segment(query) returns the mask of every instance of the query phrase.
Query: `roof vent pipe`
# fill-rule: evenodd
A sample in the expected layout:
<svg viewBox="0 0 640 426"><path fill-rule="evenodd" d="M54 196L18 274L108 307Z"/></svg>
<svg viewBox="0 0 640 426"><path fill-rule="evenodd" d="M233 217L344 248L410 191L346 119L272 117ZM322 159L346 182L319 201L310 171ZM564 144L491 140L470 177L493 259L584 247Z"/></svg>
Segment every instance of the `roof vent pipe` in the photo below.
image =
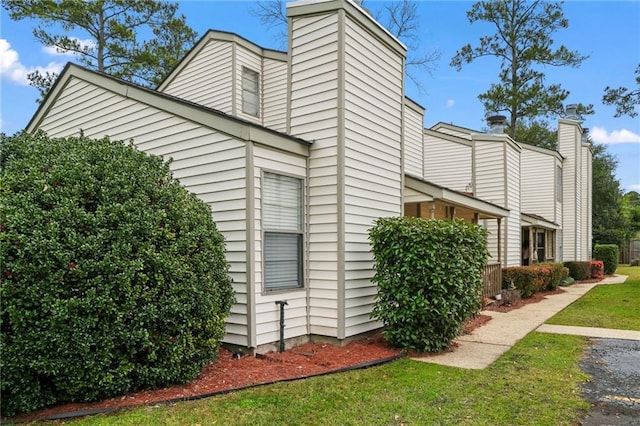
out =
<svg viewBox="0 0 640 426"><path fill-rule="evenodd" d="M503 134L505 129L507 125L506 116L502 115L491 115L486 118L489 128L489 133L494 134Z"/></svg>
<svg viewBox="0 0 640 426"><path fill-rule="evenodd" d="M578 105L576 104L567 104L565 108L565 117L566 119L575 120L580 120L577 110Z"/></svg>

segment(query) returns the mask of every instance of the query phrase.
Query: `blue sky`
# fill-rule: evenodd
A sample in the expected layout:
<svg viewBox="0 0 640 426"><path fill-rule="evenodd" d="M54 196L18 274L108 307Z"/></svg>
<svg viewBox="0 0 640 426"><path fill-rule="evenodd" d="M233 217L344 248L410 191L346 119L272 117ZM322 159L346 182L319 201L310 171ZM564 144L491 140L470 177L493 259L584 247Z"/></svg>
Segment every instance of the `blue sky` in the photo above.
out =
<svg viewBox="0 0 640 426"><path fill-rule="evenodd" d="M618 161L616 175L623 190L640 190L640 118L613 118L614 108L601 104L603 90L607 85L632 87L635 81L633 71L640 62L640 1L568 1L562 6L570 28L555 33L555 41L589 56L580 68L544 68L548 83L559 83L571 93L566 103L593 103L596 113L588 117L582 126L590 128L594 143L605 144ZM498 62L490 58L484 58L466 66L459 72L448 65L458 49L467 43L476 44L480 36L492 33L492 26L484 23L469 24L465 14L473 3L466 1L418 1L418 10L420 17L420 46L427 50L438 50L442 54L431 76L424 74L421 79L424 89L420 90L408 80L406 94L426 108L425 123L427 127L442 121L480 130L484 128L484 110L476 97L498 79ZM1 8L0 33L0 129L7 134L12 134L24 128L36 110L37 90L27 85L26 74L35 69L58 71L74 57L59 54L38 44L32 34L33 21L11 21L5 10ZM263 47L280 49L281 45L276 36L277 30L264 27L251 12L255 3L248 1L180 1L180 9L187 19L187 23L201 35L209 28L237 33ZM368 0L364 5L374 12L384 3ZM75 33L79 39L86 38L83 33Z"/></svg>

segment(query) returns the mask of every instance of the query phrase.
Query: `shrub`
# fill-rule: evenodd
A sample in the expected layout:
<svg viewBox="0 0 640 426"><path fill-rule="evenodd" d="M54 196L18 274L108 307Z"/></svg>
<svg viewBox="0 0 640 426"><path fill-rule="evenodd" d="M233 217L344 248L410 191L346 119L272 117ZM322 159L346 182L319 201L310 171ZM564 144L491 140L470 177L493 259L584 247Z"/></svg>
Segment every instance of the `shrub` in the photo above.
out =
<svg viewBox="0 0 640 426"><path fill-rule="evenodd" d="M0 184L0 258L2 262L0 367L2 371L1 400L4 416L66 401L93 401L140 389L160 387L193 379L216 356L233 296L224 253L224 242L212 219L210 208L179 185L161 158L146 155L120 142L84 138L50 139L43 134L2 136Z"/></svg>
<svg viewBox="0 0 640 426"><path fill-rule="evenodd" d="M591 267L590 262L586 261L572 261L568 262L564 262L564 266L569 269L569 275L577 281L580 281L589 279L591 275Z"/></svg>
<svg viewBox="0 0 640 426"><path fill-rule="evenodd" d="M404 217L378 219L369 234L375 261L375 274L373 281L378 285L378 292L371 316L384 324L383 336L395 347L420 351L437 351L447 348L462 329L462 324L480 309L483 284L482 277L488 256L486 245L487 234L484 228L459 220L435 220Z"/></svg>
<svg viewBox="0 0 640 426"><path fill-rule="evenodd" d="M513 288L520 290L520 295L523 299L527 299L535 294L545 286L545 281L539 269L534 266L511 266L506 268L502 268L502 288L508 289Z"/></svg>
<svg viewBox="0 0 640 426"><path fill-rule="evenodd" d="M640 257L639 259L635 259L631 261L630 266L640 266Z"/></svg>
<svg viewBox="0 0 640 426"><path fill-rule="evenodd" d="M599 279L603 278L604 274L604 263L601 261L597 260L595 261L590 261L590 271L591 269L590 277L593 279Z"/></svg>
<svg viewBox="0 0 640 426"><path fill-rule="evenodd" d="M599 245L595 245L594 250L593 256L595 260L600 260L604 262L604 275L610 275L614 274L616 270L618 265L619 251L618 246L613 244L603 244Z"/></svg>
<svg viewBox="0 0 640 426"><path fill-rule="evenodd" d="M547 269L545 280L545 289L552 291L557 289L562 281L563 275L564 265L561 263L548 262L536 265Z"/></svg>

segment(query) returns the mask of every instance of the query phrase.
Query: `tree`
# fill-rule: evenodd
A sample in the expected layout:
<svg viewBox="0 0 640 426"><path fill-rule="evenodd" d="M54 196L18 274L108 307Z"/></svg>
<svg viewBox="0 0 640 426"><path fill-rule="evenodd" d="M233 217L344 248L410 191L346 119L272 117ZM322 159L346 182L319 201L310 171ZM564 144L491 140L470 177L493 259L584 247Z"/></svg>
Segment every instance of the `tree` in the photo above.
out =
<svg viewBox="0 0 640 426"><path fill-rule="evenodd" d="M424 89L417 72L421 71L430 74L434 71L435 65L441 56L441 52L434 50L421 50L419 32L419 17L416 3L409 0L402 0L385 3L374 14L375 19L382 23L386 29L407 46L408 54L405 71L407 76L414 82L419 89ZM271 29L277 29L276 38L280 43L282 48L286 45L288 20L286 15L285 2L277 0L258 1L251 14L260 18L261 23Z"/></svg>
<svg viewBox="0 0 640 426"><path fill-rule="evenodd" d="M13 20L32 19L40 22L33 30L34 38L44 45L54 47L60 52L74 52L79 62L92 69L147 86L155 86L161 82L194 43L197 35L186 23L184 15L176 16L179 4L160 0L92 0L88 1L72 0L4 0L3 5ZM37 87L43 98L57 77L54 73L42 75L36 70L28 76L32 86ZM50 28L58 24L63 31L57 33ZM73 32L82 36L76 37L69 34Z"/></svg>
<svg viewBox="0 0 640 426"><path fill-rule="evenodd" d="M638 112L635 110L635 106L640 104L640 63L635 70L636 78L636 90L631 90L625 87L612 88L608 86L605 88L605 92L602 99L602 102L607 105L614 105L616 108L616 112L613 117L619 117L626 115L630 117L634 117L638 116Z"/></svg>
<svg viewBox="0 0 640 426"><path fill-rule="evenodd" d="M619 182L615 177L615 170L617 166L617 161L614 156L607 151L605 145L593 145L592 179L592 220L594 244L614 244L621 246L628 234L628 228L622 213L622 195Z"/></svg>
<svg viewBox="0 0 640 426"><path fill-rule="evenodd" d="M516 125L515 139L516 141L549 149L556 150L558 145L557 138L557 129L552 129L548 121L534 118L535 119L519 120Z"/></svg>
<svg viewBox="0 0 640 426"><path fill-rule="evenodd" d="M55 403L98 400L134 391L190 381L197 377L203 367L216 358L234 295L226 261L224 238L216 228L209 206L181 186L171 175L169 164L121 142L85 138L50 139L43 133L22 133L12 137L2 135L0 157L0 272L0 366L2 373L0 392L2 415L31 410Z"/></svg>
<svg viewBox="0 0 640 426"><path fill-rule="evenodd" d="M499 83L492 84L488 91L478 96L487 111L504 112L510 115L509 135L515 138L518 120L524 118L548 117L562 115L563 111L563 102L570 94L558 84L545 84L545 74L535 66L565 66L578 67L586 57L575 51L571 51L563 45L554 50L552 35L557 31L568 27L568 21L564 16L561 5L540 0L535 1L515 0L501 0L499 1L482 1L475 3L467 14L470 24L480 21L492 23L496 28L496 33L479 38L479 46L473 47L469 43L461 48L452 59L450 65L460 71L464 65L486 56L491 56L500 60Z"/></svg>

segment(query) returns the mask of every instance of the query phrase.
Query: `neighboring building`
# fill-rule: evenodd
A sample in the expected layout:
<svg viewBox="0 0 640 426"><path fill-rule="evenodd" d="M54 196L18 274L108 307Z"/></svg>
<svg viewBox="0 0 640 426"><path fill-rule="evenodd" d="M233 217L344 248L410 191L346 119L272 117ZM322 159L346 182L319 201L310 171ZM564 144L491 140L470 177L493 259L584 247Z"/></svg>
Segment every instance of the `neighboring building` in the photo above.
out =
<svg viewBox="0 0 640 426"><path fill-rule="evenodd" d="M171 169L180 182L212 207L214 219L227 242L227 257L237 299L227 323L225 342L260 352L273 349L279 338L279 300L287 300L285 337L289 346L313 338L343 341L381 326L370 318L376 291L368 233L377 217L408 215L438 218L459 218L486 225L492 232L489 243L494 262L505 265L518 264L521 226L557 231L561 226L556 217L533 216L542 210L523 212L522 184L528 180L519 170L526 149L504 135L474 133L450 125L449 133L423 129L424 109L404 96L405 47L353 0L307 0L288 4L290 50L286 53L264 49L234 34L209 31L155 91L73 65L67 66L27 127L27 131L45 130L52 138L76 135L131 140L142 151L172 159ZM429 139L434 132L458 151L434 150L437 138ZM556 153L543 153L560 165L564 159ZM586 203L575 203L575 216L587 209ZM575 240L567 233L563 236L566 247ZM582 131L576 121L575 135Z"/></svg>

